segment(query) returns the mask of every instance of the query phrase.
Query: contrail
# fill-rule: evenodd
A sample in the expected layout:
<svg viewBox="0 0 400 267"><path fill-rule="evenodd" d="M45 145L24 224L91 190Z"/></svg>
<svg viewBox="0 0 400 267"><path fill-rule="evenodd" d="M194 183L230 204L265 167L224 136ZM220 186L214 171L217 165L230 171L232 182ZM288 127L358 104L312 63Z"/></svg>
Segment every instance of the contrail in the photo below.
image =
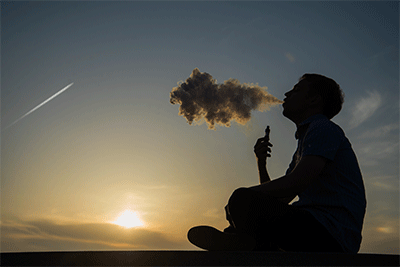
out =
<svg viewBox="0 0 400 267"><path fill-rule="evenodd" d="M23 119L25 117L33 112L48 102L59 95L65 91L75 83L71 83L49 98L34 108L18 119L12 123L8 126L3 129L2 130L2 131L5 130L15 124L19 121Z"/></svg>
<svg viewBox="0 0 400 267"><path fill-rule="evenodd" d="M267 87L261 87L256 84L241 83L237 80L232 78L226 81L222 84L217 84L215 79L209 74L204 72L200 72L199 69L195 68L189 78L184 82L173 88L170 94L170 104L180 104L179 115L184 116L189 124L204 118L207 124L209 129L215 129L216 124L230 127L231 121L235 121L240 124L245 125L251 118L251 112L254 110L263 111L284 102L267 92Z"/></svg>

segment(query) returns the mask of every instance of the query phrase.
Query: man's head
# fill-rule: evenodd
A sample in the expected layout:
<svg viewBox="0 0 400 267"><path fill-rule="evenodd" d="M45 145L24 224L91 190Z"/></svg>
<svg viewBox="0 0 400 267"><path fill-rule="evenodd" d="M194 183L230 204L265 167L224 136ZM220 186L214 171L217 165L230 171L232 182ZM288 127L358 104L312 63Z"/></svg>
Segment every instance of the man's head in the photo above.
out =
<svg viewBox="0 0 400 267"><path fill-rule="evenodd" d="M283 115L294 121L296 123L298 123L310 116L319 113L324 115L330 119L337 115L341 109L344 101L343 93L339 85L334 80L318 74L304 74L299 80L299 81L293 88L293 89L285 94Z"/></svg>
<svg viewBox="0 0 400 267"><path fill-rule="evenodd" d="M309 86L310 90L309 93L311 96L317 94L321 96L323 104L323 109L322 113L327 117L331 119L339 113L342 107L344 100L344 95L340 87L333 79L317 74L304 74L299 80L305 80L309 82Z"/></svg>

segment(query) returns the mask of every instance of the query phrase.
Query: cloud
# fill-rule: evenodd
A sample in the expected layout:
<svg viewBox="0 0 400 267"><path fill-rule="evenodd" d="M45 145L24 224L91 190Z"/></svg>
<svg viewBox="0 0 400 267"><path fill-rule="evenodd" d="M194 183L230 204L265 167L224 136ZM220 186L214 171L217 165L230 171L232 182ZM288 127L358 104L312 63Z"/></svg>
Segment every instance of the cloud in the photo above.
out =
<svg viewBox="0 0 400 267"><path fill-rule="evenodd" d="M350 127L350 128L354 128L358 126L372 116L379 107L381 106L382 102L381 95L376 91L372 92L368 92L368 96L366 97L361 98L355 105L354 109L352 113L352 117L349 123Z"/></svg>
<svg viewBox="0 0 400 267"><path fill-rule="evenodd" d="M367 61L370 66L371 67L375 67L384 66L388 64L388 62L392 62L394 63L398 62L399 53L398 51L398 47L394 46L395 45L391 45L386 47L377 53L370 57Z"/></svg>
<svg viewBox="0 0 400 267"><path fill-rule="evenodd" d="M213 208L208 210L202 215L206 217L219 218L224 218L225 216L225 214L223 210L221 209Z"/></svg>
<svg viewBox="0 0 400 267"><path fill-rule="evenodd" d="M127 229L120 226L108 223L61 224L49 220L29 221L2 220L1 229L1 243L2 251L44 251L67 250L84 250L125 249L139 249L143 250L150 249L181 249L188 246L188 242L183 238L179 241L173 240L167 237L165 233L155 231L142 228L133 228Z"/></svg>
<svg viewBox="0 0 400 267"><path fill-rule="evenodd" d="M363 237L361 245L360 252L365 253L373 253L394 254L399 253L399 247L400 243L399 236L399 225L398 216L389 216L386 214L370 212L367 208L367 212L363 229L362 234Z"/></svg>
<svg viewBox="0 0 400 267"><path fill-rule="evenodd" d="M381 201L383 200L382 193L384 193L386 198L391 199L389 196L398 195L399 187L399 181L397 173L392 175L387 175L377 176L375 175L371 177L366 177L365 184L367 191L374 192L370 194L371 199L376 198ZM393 206L386 203L382 203L380 210L391 210L389 209L398 210L397 206ZM377 204L375 200L373 204Z"/></svg>
<svg viewBox="0 0 400 267"><path fill-rule="evenodd" d="M374 142L376 143L371 143L364 146L363 148L359 149L360 152L366 155L368 155L374 158L381 159L388 158L386 157L390 156L398 150L399 143L387 142Z"/></svg>
<svg viewBox="0 0 400 267"><path fill-rule="evenodd" d="M389 234L393 232L393 229L390 227L377 227L376 230L377 231L381 233Z"/></svg>
<svg viewBox="0 0 400 267"><path fill-rule="evenodd" d="M378 165L379 161L386 160L392 160L398 157L398 153L396 157L395 155L399 150L399 142L395 143L390 141L385 141L381 142L371 142L363 145L357 149L360 162L363 165Z"/></svg>
<svg viewBox="0 0 400 267"><path fill-rule="evenodd" d="M379 138L386 137L391 131L400 129L399 128L399 125L396 123L392 123L394 124L391 124L376 128L372 130L364 132L363 134L358 137L360 138Z"/></svg>
<svg viewBox="0 0 400 267"><path fill-rule="evenodd" d="M374 185L376 188L381 189L387 191L397 192L399 188L398 186L394 186L388 183L381 182L379 181L375 181L377 182L373 182L372 185Z"/></svg>
<svg viewBox="0 0 400 267"><path fill-rule="evenodd" d="M286 53L285 56L289 61L293 63L294 61L295 63L295 59L293 55L289 53Z"/></svg>

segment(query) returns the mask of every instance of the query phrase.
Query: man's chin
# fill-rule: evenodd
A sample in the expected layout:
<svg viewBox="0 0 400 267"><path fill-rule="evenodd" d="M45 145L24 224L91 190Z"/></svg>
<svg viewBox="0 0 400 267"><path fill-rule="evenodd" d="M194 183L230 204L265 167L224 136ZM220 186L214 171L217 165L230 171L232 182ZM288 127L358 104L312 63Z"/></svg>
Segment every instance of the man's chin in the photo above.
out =
<svg viewBox="0 0 400 267"><path fill-rule="evenodd" d="M284 107L282 111L283 116L287 117L288 114L287 109L286 111Z"/></svg>
<svg viewBox="0 0 400 267"><path fill-rule="evenodd" d="M287 119L291 120L291 116L292 117L289 111L285 109L283 109L282 113L284 117L289 118Z"/></svg>

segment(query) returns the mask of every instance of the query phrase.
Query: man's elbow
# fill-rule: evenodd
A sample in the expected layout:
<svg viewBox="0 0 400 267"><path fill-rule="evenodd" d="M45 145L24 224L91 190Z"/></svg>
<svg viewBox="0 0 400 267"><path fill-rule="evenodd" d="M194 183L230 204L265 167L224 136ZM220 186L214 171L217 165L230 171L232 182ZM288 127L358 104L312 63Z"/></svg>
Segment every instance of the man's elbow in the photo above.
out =
<svg viewBox="0 0 400 267"><path fill-rule="evenodd" d="M304 181L298 180L294 183L294 187L292 191L293 191L293 194L297 196L298 195L304 191L306 190L309 185L309 183L305 183Z"/></svg>
<svg viewBox="0 0 400 267"><path fill-rule="evenodd" d="M293 173L289 175L292 175L291 180L292 180L291 184L292 184L291 192L296 196L303 192L313 183L317 180L318 176L317 174L305 174Z"/></svg>
<svg viewBox="0 0 400 267"><path fill-rule="evenodd" d="M295 173L291 173L286 176L287 182L286 181L287 186L286 189L287 197L292 197L293 195L293 198L298 195L306 189L307 185L304 184Z"/></svg>

